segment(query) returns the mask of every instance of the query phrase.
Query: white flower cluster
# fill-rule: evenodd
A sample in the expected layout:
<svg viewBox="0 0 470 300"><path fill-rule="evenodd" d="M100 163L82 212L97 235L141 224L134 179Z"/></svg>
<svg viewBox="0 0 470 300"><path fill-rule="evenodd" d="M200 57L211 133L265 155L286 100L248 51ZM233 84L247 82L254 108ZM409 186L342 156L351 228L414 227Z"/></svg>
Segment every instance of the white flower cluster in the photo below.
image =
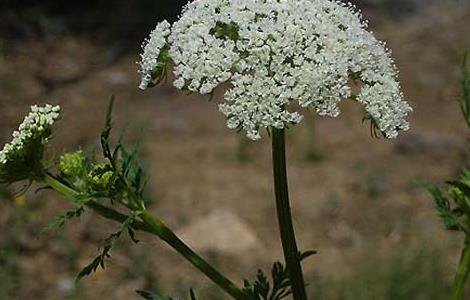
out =
<svg viewBox="0 0 470 300"><path fill-rule="evenodd" d="M170 33L170 29L171 25L167 21L163 21L157 25L155 29L151 33L149 39L145 40L142 46L143 50L143 54L141 54L141 60L138 64L140 65L140 72L142 76L141 82L139 88L145 90L152 81L153 74L159 66L159 62L158 60L161 51L164 46L167 45L167 38Z"/></svg>
<svg viewBox="0 0 470 300"><path fill-rule="evenodd" d="M13 131L13 140L9 143L5 145L2 151L0 151L0 164L6 164L11 159L22 152L24 146L31 141L38 141L42 143L46 143L50 134L50 129L54 122L59 118L60 106L53 106L49 104L43 107L31 106L31 111L19 127L18 131Z"/></svg>
<svg viewBox="0 0 470 300"><path fill-rule="evenodd" d="M413 109L404 101L397 78L397 72L388 50L366 30L367 24L361 20L361 16L352 5L332 0L198 0L187 4L180 19L171 26L171 32L166 24L160 33L153 31L143 55L148 62L148 56L151 52L154 64L165 39L169 48L169 58L174 63L175 87L203 94L211 93L216 87L228 81L232 84L225 94L225 102L219 105L220 111L226 115L229 127L244 129L250 139L260 139L260 129L272 127L281 129L290 123L299 123L303 117L292 107L295 101L302 107L313 107L319 115L336 117L340 114L339 105L342 99L353 98L363 105L368 116L379 130L388 138L395 138L400 130L407 130L409 125L405 118ZM151 50L147 48L154 44L153 37L157 40Z"/></svg>

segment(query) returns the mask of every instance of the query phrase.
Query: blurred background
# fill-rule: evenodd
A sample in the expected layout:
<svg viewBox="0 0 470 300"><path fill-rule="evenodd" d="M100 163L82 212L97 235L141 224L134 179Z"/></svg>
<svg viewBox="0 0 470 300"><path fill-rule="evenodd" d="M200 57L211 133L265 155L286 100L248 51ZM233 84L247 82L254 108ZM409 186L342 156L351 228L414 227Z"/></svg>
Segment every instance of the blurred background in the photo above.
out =
<svg viewBox="0 0 470 300"><path fill-rule="evenodd" d="M140 142L142 156L151 178L148 191L152 211L198 250L210 261L236 281L254 277L258 268L269 269L272 262L282 257L275 216L269 138L253 144L225 127L224 116L217 111L216 102L221 100L222 90L211 103L206 98L178 92L168 84L143 92L138 89L137 62L141 43L160 19L175 20L184 0L94 1L5 1L0 2L0 144L6 143L33 103L61 104L64 116L56 128L50 151L53 160L63 151L78 149L98 149L99 135L110 95L117 96L116 124L127 129L128 143ZM371 139L368 124L361 124L362 110L353 103L344 102L342 115L334 119L307 117L304 122L288 131L288 152L291 195L300 249L316 249L319 253L304 264L311 299L346 300L446 299L462 243L462 237L445 231L434 210L431 198L414 184L418 179L439 183L457 176L461 167L467 163L468 133L459 110L459 62L464 50L470 48L470 1L390 0L357 0L356 4L370 21L370 27L393 51L406 97L414 109L409 132L392 141ZM38 237L38 233L54 216L70 208L69 204L48 191L36 192L35 187L22 197L14 197L11 190L0 190L0 299L138 299L135 289L147 289L178 297L184 297L191 286L203 300L227 299L220 291L159 240L139 233L142 244L136 245L125 238L117 245L105 271L101 270L75 287L74 278L79 270L93 259L104 238L119 226L89 213L69 223L62 231Z"/></svg>

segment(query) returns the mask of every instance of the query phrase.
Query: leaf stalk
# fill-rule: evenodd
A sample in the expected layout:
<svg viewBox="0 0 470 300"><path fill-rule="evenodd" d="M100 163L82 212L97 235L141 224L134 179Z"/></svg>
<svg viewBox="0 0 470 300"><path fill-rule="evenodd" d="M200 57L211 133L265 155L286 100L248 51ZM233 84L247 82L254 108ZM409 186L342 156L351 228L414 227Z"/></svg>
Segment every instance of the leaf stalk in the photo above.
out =
<svg viewBox="0 0 470 300"><path fill-rule="evenodd" d="M142 221L133 221L132 228L150 233L157 236L168 244L172 248L184 257L188 261L233 298L237 300L253 300L250 296L245 293L235 284L213 267L187 245L170 229L160 220L156 218L147 210L143 210L138 216ZM117 222L122 223L128 220L128 216L108 207L98 203L96 200L89 200L85 205L96 213L106 218ZM44 180L50 187L70 200L74 200L79 194L79 193L60 181L50 174L46 174Z"/></svg>

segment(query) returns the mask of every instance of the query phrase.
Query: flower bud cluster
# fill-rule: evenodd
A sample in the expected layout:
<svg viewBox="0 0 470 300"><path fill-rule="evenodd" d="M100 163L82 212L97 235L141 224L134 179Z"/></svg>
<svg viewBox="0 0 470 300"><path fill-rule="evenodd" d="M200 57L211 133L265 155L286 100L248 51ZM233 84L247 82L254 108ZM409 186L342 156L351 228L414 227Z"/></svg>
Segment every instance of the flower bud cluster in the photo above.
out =
<svg viewBox="0 0 470 300"><path fill-rule="evenodd" d="M89 162L82 150L63 154L60 158L58 167L61 175L72 183L74 188L91 193L98 192L109 192L111 181L114 176L114 172L110 164L98 162L96 163Z"/></svg>
<svg viewBox="0 0 470 300"><path fill-rule="evenodd" d="M99 163L94 165L93 165L91 170L90 171L87 176L88 181L89 181L95 191L103 191L107 190L109 186L114 175L114 173L109 164L103 163Z"/></svg>
<svg viewBox="0 0 470 300"><path fill-rule="evenodd" d="M87 166L86 161L86 157L83 152L81 150L70 153L63 154L60 158L59 165L59 170L64 176L69 177L79 177L83 175L86 170Z"/></svg>

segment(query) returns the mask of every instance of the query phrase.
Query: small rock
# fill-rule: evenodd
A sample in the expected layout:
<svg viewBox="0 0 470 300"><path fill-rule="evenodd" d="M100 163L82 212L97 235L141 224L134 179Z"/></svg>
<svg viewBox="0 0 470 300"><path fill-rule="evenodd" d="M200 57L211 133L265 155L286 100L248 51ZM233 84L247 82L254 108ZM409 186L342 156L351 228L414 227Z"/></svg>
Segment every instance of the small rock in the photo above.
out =
<svg viewBox="0 0 470 300"><path fill-rule="evenodd" d="M179 236L192 247L199 251L215 251L227 254L240 254L260 248L258 239L254 231L241 218L231 211L220 209L214 211L207 216L178 231Z"/></svg>

